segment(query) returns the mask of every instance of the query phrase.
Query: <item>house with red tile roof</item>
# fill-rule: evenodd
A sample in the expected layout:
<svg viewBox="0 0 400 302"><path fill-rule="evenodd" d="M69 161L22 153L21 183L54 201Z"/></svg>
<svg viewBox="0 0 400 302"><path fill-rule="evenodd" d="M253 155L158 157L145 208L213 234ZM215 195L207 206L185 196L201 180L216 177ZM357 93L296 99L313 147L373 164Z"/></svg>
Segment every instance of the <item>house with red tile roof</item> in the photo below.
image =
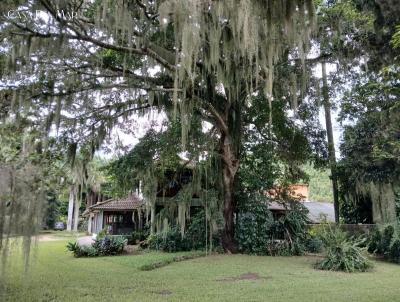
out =
<svg viewBox="0 0 400 302"><path fill-rule="evenodd" d="M107 228L109 233L114 235L123 234L128 234L135 230L142 229L144 225L145 216L144 211L145 206L144 201L138 194L132 193L127 196L128 197L117 199L111 199L93 204L87 208L87 210L82 214L88 218L88 234L98 234L102 229Z"/></svg>

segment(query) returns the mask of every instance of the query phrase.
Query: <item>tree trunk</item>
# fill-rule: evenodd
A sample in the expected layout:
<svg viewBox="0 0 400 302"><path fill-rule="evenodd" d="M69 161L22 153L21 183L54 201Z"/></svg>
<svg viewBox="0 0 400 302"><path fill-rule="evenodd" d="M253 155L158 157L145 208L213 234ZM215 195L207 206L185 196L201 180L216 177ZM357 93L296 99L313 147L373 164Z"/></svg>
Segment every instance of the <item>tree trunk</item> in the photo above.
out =
<svg viewBox="0 0 400 302"><path fill-rule="evenodd" d="M322 69L323 91L323 103L325 114L326 128L327 132L328 148L329 160L331 172L331 176L333 192L334 202L335 222L339 224L339 206L338 189L338 185L336 173L336 163L335 148L333 134L333 130L331 116L331 106L329 98L328 89L327 77L326 72L326 63L322 61Z"/></svg>
<svg viewBox="0 0 400 302"><path fill-rule="evenodd" d="M221 148L222 164L224 203L223 208L224 224L224 228L222 236L222 245L225 251L233 253L237 251L236 243L234 237L234 214L235 210L234 191L234 184L236 173L238 169L239 165L239 161L236 156L232 148L232 143L229 135L221 134Z"/></svg>
<svg viewBox="0 0 400 302"><path fill-rule="evenodd" d="M68 210L67 227L67 231L72 231L73 214L74 206L75 193L73 184L70 187L69 197Z"/></svg>
<svg viewBox="0 0 400 302"><path fill-rule="evenodd" d="M73 231L76 232L78 231L79 218L80 206L80 200L75 195L74 210L74 216Z"/></svg>

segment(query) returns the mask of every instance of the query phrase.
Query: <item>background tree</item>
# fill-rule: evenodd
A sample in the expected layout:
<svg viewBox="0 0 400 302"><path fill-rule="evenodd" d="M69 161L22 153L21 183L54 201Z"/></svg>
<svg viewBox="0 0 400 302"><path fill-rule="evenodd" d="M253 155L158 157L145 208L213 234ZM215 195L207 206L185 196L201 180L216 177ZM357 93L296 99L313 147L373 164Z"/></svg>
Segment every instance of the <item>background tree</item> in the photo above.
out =
<svg viewBox="0 0 400 302"><path fill-rule="evenodd" d="M331 154L332 180L334 187L336 187L336 165L334 161L334 150L332 133L331 117L329 107L335 108L335 104L342 106L341 110L345 111L350 102L342 101L344 91L352 89L348 87L356 86L366 74L377 74L382 67L392 63L396 51L390 47L390 39L394 32L397 18L394 13L400 8L389 1L368 1L348 0L346 1L327 1L321 3L321 9L318 15L319 34L318 38L322 60L323 96L326 116L328 137L330 144ZM332 64L336 65L336 70L327 77L325 64L332 68ZM345 217L351 217L347 214L351 207L348 203L344 203L343 208L346 212ZM348 186L341 186L341 196L345 196L348 192ZM337 202L337 190L333 189L333 193ZM350 101L356 103L361 101L355 98ZM362 108L358 107L358 113L363 113ZM337 213L338 203L336 202L335 212ZM335 219L338 220L338 214Z"/></svg>
<svg viewBox="0 0 400 302"><path fill-rule="evenodd" d="M340 172L344 215L345 221L358 222L372 222L383 223L395 221L399 210L398 206L399 182L399 137L400 133L399 122L399 86L398 65L394 65L384 69L378 74L368 75L359 82L346 94L342 106L341 119L355 121L345 127L344 136L344 141L341 147L343 158L339 164Z"/></svg>

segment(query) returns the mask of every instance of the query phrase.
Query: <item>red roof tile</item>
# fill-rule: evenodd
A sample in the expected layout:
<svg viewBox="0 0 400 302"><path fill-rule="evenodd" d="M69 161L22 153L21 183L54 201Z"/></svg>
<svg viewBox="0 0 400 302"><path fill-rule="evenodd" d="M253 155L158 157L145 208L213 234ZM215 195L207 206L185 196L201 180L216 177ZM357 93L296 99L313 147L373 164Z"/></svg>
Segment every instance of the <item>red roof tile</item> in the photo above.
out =
<svg viewBox="0 0 400 302"><path fill-rule="evenodd" d="M144 201L140 197L135 194L131 194L126 197L127 198L117 199L112 199L102 202L98 203L94 205L89 208L91 210L131 210L139 208L144 205Z"/></svg>

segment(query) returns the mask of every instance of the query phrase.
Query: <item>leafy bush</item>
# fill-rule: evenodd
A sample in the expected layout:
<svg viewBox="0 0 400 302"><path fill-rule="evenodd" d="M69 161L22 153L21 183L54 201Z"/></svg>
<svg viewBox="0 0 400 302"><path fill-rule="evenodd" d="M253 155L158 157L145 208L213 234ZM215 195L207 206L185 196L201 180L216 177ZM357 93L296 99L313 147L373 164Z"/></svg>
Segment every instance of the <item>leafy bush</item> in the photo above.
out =
<svg viewBox="0 0 400 302"><path fill-rule="evenodd" d="M324 244L322 240L321 239L321 234L324 230L324 224L319 224L317 225L313 225L308 227L307 238L305 244L306 251L310 253L321 253L323 250Z"/></svg>
<svg viewBox="0 0 400 302"><path fill-rule="evenodd" d="M323 248L323 243L321 239L317 237L312 237L310 236L306 241L305 245L306 251L308 251L310 253L318 253L322 252Z"/></svg>
<svg viewBox="0 0 400 302"><path fill-rule="evenodd" d="M98 233L96 238L99 239L101 239L105 237L109 234L108 232L108 228L106 227L104 228Z"/></svg>
<svg viewBox="0 0 400 302"><path fill-rule="evenodd" d="M291 251L289 243L285 240L268 240L266 246L266 250L268 255L273 256L289 256L291 255Z"/></svg>
<svg viewBox="0 0 400 302"><path fill-rule="evenodd" d="M389 259L393 262L400 263L400 239L398 234L397 236L393 238L390 246L388 258Z"/></svg>
<svg viewBox="0 0 400 302"><path fill-rule="evenodd" d="M390 248L390 247L393 236L394 238L395 230L393 225L387 225L383 230L382 236L381 237L381 241L378 247L378 252L380 252L385 255Z"/></svg>
<svg viewBox="0 0 400 302"><path fill-rule="evenodd" d="M376 253L374 252L378 250L378 244L379 246L381 236L379 231L376 227L375 230L374 228L370 234L369 233L368 244L367 249L369 253Z"/></svg>
<svg viewBox="0 0 400 302"><path fill-rule="evenodd" d="M267 247L270 243L271 237L271 231L273 228L275 223L272 214L268 209L268 205L264 202L257 200L253 202L248 202L238 215L235 234L238 245L239 251L251 254L267 254Z"/></svg>
<svg viewBox="0 0 400 302"><path fill-rule="evenodd" d="M305 245L308 237L307 228L309 221L307 214L308 214L308 209L300 203L296 202L290 202L290 210L288 214L280 220L284 233L285 240L289 242L289 251L291 255L303 255L306 249Z"/></svg>
<svg viewBox="0 0 400 302"><path fill-rule="evenodd" d="M186 239L182 235L177 227L173 227L167 231L154 234L150 235L148 239L148 246L150 249L163 251L168 252L186 251L189 250L188 243Z"/></svg>
<svg viewBox="0 0 400 302"><path fill-rule="evenodd" d="M290 211L283 217L276 221L269 210L265 197L256 195L240 209L237 221L236 230L236 239L238 243L239 250L244 253L266 255L300 255L304 253L307 236L307 228L308 220L307 215L308 211L304 206L299 203L294 202L289 205Z"/></svg>
<svg viewBox="0 0 400 302"><path fill-rule="evenodd" d="M149 236L147 242L149 248L155 250L159 250L167 252L172 252L196 250L201 250L205 249L208 232L206 232L206 219L204 210L193 216L183 237L178 227L173 227L167 231L155 234ZM213 234L213 240L212 245L215 251L220 245L220 236L217 234Z"/></svg>
<svg viewBox="0 0 400 302"><path fill-rule="evenodd" d="M69 242L67 245L67 249L73 253L75 257L87 257L104 256L117 255L122 253L127 240L122 236L107 236L100 239L96 239L94 243L90 246L79 245L77 242Z"/></svg>
<svg viewBox="0 0 400 302"><path fill-rule="evenodd" d="M326 225L324 231L321 235L321 240L323 241L326 253L325 259L317 264L316 267L323 270L327 270L351 272L359 271L363 272L371 268L372 264L363 253L364 249L360 247L366 239L360 239L348 238L347 234L338 228L330 225Z"/></svg>
<svg viewBox="0 0 400 302"><path fill-rule="evenodd" d="M381 256L385 259L393 262L400 263L400 238L399 225L393 224L395 225L389 225L383 226L375 228L375 229L370 236L368 246L368 251Z"/></svg>
<svg viewBox="0 0 400 302"><path fill-rule="evenodd" d="M93 248L97 251L99 255L104 256L121 254L125 245L127 241L124 237L125 236L107 236L103 238L95 240L95 241L92 245Z"/></svg>
<svg viewBox="0 0 400 302"><path fill-rule="evenodd" d="M205 212L206 211L202 210L192 217L186 232L185 235L189 250L202 250L206 249L206 241L208 246L210 243L209 233L210 231L206 229L206 217ZM221 245L220 238L220 234L216 233L212 233L212 246L213 250L218 249Z"/></svg>
<svg viewBox="0 0 400 302"><path fill-rule="evenodd" d="M142 230L133 231L131 235L127 238L128 240L128 244L135 244L139 242L141 242L147 239L150 233L148 227L146 227Z"/></svg>
<svg viewBox="0 0 400 302"><path fill-rule="evenodd" d="M97 251L94 247L90 246L81 246L76 242L69 242L67 245L67 249L72 252L73 252L74 257L94 257L99 255Z"/></svg>

